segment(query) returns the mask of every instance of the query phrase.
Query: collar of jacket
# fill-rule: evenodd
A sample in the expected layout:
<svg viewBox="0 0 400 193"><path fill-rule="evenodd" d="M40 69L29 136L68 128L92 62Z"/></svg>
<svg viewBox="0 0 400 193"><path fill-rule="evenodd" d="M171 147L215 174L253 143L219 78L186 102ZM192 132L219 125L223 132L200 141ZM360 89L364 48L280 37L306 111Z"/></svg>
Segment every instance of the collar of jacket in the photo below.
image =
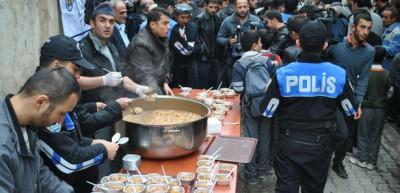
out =
<svg viewBox="0 0 400 193"><path fill-rule="evenodd" d="M105 45L103 45L99 38L91 31L89 31L89 36L93 43L94 47L97 51L101 51L99 50L107 46L107 44Z"/></svg>
<svg viewBox="0 0 400 193"><path fill-rule="evenodd" d="M389 26L386 28L385 29L386 34L391 32L396 28L400 26L400 22L395 22L393 23Z"/></svg>
<svg viewBox="0 0 400 193"><path fill-rule="evenodd" d="M251 50L252 51L248 51L242 54L241 58L244 58L254 56L258 54L259 54L259 52Z"/></svg>
<svg viewBox="0 0 400 193"><path fill-rule="evenodd" d="M298 60L299 62L310 63L321 63L322 61L321 56L322 56L320 52L302 52L299 57Z"/></svg>
<svg viewBox="0 0 400 193"><path fill-rule="evenodd" d="M19 147L17 147L17 150L21 155L26 156L33 157L33 155L28 150L23 136L22 131L13 107L10 101L10 100L13 95L11 94L10 94L5 97L5 102L7 106L7 108L11 117L11 120L13 124L13 128L15 132L17 135ZM31 126L27 126L26 130L28 134L28 137L31 148L32 147L31 136L32 135L30 131L32 128Z"/></svg>
<svg viewBox="0 0 400 193"><path fill-rule="evenodd" d="M158 44L165 48L165 49L168 48L168 38L160 38L155 35L149 28L147 25L144 30L144 32L150 36L152 40L156 42Z"/></svg>

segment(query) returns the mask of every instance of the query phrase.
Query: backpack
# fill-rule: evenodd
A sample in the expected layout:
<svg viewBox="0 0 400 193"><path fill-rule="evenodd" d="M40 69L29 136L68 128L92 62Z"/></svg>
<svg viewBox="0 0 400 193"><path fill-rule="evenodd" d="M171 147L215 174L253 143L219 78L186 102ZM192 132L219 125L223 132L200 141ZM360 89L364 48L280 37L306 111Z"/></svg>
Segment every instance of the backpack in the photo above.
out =
<svg viewBox="0 0 400 193"><path fill-rule="evenodd" d="M260 110L260 106L261 102L266 94L267 87L272 75L272 66L269 60L260 55L250 56L236 61L245 69L244 74L243 87L244 85L243 94L243 98L244 102L243 104L247 106L250 110L252 115L256 117L262 116L262 112Z"/></svg>

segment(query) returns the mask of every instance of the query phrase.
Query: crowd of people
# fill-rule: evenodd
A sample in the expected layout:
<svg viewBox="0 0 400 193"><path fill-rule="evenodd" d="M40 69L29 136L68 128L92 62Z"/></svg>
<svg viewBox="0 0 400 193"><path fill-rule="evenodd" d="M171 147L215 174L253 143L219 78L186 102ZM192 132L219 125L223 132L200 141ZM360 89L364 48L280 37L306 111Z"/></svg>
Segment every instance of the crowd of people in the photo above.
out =
<svg viewBox="0 0 400 193"><path fill-rule="evenodd" d="M400 0L351 0L344 2L333 0L203 0L141 0L137 1L107 0L86 0L84 21L92 28L79 41L64 35L52 36L42 45L36 71L15 95L10 94L0 100L0 129L4 131L0 138L0 168L0 192L77 192L82 193L91 192L92 186L85 181L98 182L101 177L120 170L122 152L116 143L110 142L116 128L115 123L122 119L122 111L127 108L132 99L154 91L158 94L174 95L171 88L185 86L201 89L231 87L241 95L241 132L243 136L258 138L256 150L250 163L245 164L239 179L252 187L270 175L277 175L276 192L300 192L323 192L330 166L339 177L348 178L344 165L346 156L350 163L369 170L376 170L381 137L386 119L400 125L400 27L399 16Z"/></svg>

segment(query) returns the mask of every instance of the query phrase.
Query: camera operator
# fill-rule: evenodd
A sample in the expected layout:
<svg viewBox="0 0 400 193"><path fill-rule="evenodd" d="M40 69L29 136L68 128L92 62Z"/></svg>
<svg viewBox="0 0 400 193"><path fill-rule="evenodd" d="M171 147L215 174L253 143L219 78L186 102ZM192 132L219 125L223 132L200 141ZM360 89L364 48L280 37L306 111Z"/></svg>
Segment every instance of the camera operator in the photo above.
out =
<svg viewBox="0 0 400 193"><path fill-rule="evenodd" d="M231 81L231 72L234 61L240 58L240 54L233 53L233 48L239 46L237 45L239 37L238 36L238 26L240 26L240 31L243 32L251 30L251 22L260 22L259 18L249 13L249 5L247 0L235 0L235 12L231 15L229 17L225 18L221 25L220 30L217 36L217 43L226 48L224 53L226 60L221 62L219 65L220 70L218 70L219 74L218 75L217 82L221 82L221 81L225 80L225 85L229 85ZM239 50L234 52L240 52Z"/></svg>

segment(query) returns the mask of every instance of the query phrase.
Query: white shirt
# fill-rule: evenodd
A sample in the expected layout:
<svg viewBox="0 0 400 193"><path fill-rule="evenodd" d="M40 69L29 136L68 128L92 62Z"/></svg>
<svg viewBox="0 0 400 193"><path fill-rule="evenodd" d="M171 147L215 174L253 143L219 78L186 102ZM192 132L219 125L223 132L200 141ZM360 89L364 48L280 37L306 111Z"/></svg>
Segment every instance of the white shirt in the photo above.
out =
<svg viewBox="0 0 400 193"><path fill-rule="evenodd" d="M126 47L128 46L129 42L129 40L127 34L125 32L126 25L124 24L115 24L116 27L118 31L121 36Z"/></svg>

